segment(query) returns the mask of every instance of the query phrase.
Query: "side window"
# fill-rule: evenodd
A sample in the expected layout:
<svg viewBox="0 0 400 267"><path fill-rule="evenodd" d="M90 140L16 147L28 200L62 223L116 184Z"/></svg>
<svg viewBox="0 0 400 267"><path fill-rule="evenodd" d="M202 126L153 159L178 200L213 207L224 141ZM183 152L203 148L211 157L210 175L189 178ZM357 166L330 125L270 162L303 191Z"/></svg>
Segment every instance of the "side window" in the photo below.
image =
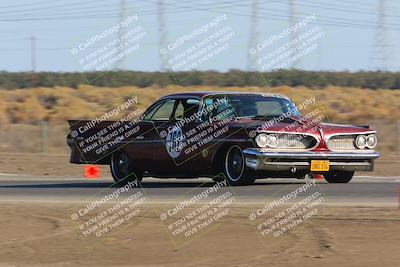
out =
<svg viewBox="0 0 400 267"><path fill-rule="evenodd" d="M147 111L146 115L144 116L144 120L159 121L179 120L183 120L184 118L188 118L195 114L198 110L200 101L197 99L170 99L155 105L152 109Z"/></svg>
<svg viewBox="0 0 400 267"><path fill-rule="evenodd" d="M201 121L203 121L203 122L208 120L211 115L212 117L213 107L213 99L209 97L203 100L203 107L202 105L203 112L201 117Z"/></svg>
<svg viewBox="0 0 400 267"><path fill-rule="evenodd" d="M143 118L145 120L150 120L150 119L158 109L163 103L158 103L149 110L146 111L146 113Z"/></svg>
<svg viewBox="0 0 400 267"><path fill-rule="evenodd" d="M216 121L220 121L230 117L230 116L235 114L235 109L231 102L225 97L227 96L219 96L215 97L215 96L210 98L204 99L204 109L207 110L207 113L203 113L202 120L202 121L206 121L210 116Z"/></svg>
<svg viewBox="0 0 400 267"><path fill-rule="evenodd" d="M144 118L148 120L161 121L166 121L170 120L174 108L175 102L175 100L168 100L157 106L153 109L155 110L151 110L147 115L147 116Z"/></svg>
<svg viewBox="0 0 400 267"><path fill-rule="evenodd" d="M200 100L196 99L190 99L190 98L183 101L184 111L183 117L191 119L191 121L194 121L196 119L195 115L198 111L199 110Z"/></svg>
<svg viewBox="0 0 400 267"><path fill-rule="evenodd" d="M176 107L174 113L173 118L177 120L182 120L190 117L193 122L196 118L191 116L194 116L197 111L198 111L200 102L198 99L193 99L187 98L189 99L184 99L176 100Z"/></svg>
<svg viewBox="0 0 400 267"><path fill-rule="evenodd" d="M180 102L179 100L179 102L175 111L174 118L177 119L183 119L184 117L184 111L185 111L184 107L181 100Z"/></svg>

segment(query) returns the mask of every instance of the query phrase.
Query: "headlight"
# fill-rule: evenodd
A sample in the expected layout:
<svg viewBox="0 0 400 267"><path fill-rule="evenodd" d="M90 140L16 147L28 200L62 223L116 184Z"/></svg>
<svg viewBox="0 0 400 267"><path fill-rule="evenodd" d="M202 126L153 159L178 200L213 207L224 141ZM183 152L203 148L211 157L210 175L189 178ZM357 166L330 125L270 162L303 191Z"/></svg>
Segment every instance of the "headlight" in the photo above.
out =
<svg viewBox="0 0 400 267"><path fill-rule="evenodd" d="M367 139L366 142L366 146L371 149L375 148L377 144L377 137L373 134L369 135L365 138Z"/></svg>
<svg viewBox="0 0 400 267"><path fill-rule="evenodd" d="M273 135L268 135L268 146L272 148L273 148L277 147L278 139L278 137L277 136L272 134Z"/></svg>
<svg viewBox="0 0 400 267"><path fill-rule="evenodd" d="M256 145L262 148L266 147L275 148L277 145L278 138L276 135L272 134L269 135L262 133L255 138Z"/></svg>
<svg viewBox="0 0 400 267"><path fill-rule="evenodd" d="M363 135L358 135L355 141L356 146L360 149L362 149L366 147L367 145L367 137Z"/></svg>
<svg viewBox="0 0 400 267"><path fill-rule="evenodd" d="M255 141L257 145L258 146L262 148L266 147L268 144L268 136L265 134L262 133L258 135L255 139Z"/></svg>

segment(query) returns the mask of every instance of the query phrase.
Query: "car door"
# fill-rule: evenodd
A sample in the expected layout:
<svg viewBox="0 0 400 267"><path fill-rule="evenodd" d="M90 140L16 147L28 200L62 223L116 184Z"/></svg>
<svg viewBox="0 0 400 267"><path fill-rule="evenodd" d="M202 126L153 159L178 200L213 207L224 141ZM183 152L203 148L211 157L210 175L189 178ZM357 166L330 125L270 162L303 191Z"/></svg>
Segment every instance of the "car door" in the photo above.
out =
<svg viewBox="0 0 400 267"><path fill-rule="evenodd" d="M129 135L126 141L126 149L130 157L138 168L145 172L152 172L155 166L154 162L155 148L155 143L159 142L159 135L156 128L155 122L151 119L156 111L165 104L165 100L160 100L149 107L138 122L125 122L125 128L127 129L124 134ZM135 131L136 128L139 131Z"/></svg>
<svg viewBox="0 0 400 267"><path fill-rule="evenodd" d="M137 168L143 171L148 171L152 167L152 163L154 150L154 140L158 135L156 131L153 123L149 121L141 121L137 123L125 123L125 131L123 134L127 136L126 147L124 148L122 145L122 149L125 149Z"/></svg>
<svg viewBox="0 0 400 267"><path fill-rule="evenodd" d="M198 123L195 114L198 111L200 100L191 98L173 98L165 100L163 105L150 117L154 124L159 137L154 141L154 156L153 161L155 166L153 171L160 176L183 175L188 175L196 173L198 169L192 161L193 153L185 153L186 149L185 143L187 133Z"/></svg>

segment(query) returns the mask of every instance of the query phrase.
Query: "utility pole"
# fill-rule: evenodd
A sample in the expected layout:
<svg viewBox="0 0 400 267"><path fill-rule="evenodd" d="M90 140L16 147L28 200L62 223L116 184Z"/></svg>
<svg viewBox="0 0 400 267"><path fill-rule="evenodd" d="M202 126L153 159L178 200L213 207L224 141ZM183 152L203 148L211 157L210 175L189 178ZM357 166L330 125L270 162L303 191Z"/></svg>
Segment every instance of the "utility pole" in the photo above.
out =
<svg viewBox="0 0 400 267"><path fill-rule="evenodd" d="M33 34L30 38L31 48L31 85L32 87L36 87L37 85L36 66L36 38Z"/></svg>
<svg viewBox="0 0 400 267"><path fill-rule="evenodd" d="M116 62L116 69L122 69L126 58L125 51L124 42L122 41L122 37L125 33L125 27L120 27L118 33L119 47L119 51L118 55L119 55L123 56ZM126 17L126 0L120 0L120 8L119 21L121 24Z"/></svg>
<svg viewBox="0 0 400 267"><path fill-rule="evenodd" d="M296 17L296 11L295 0L289 0L289 21L290 27L293 26L297 22ZM292 45L293 47L293 42L298 36L297 31L295 32L291 32L290 35L290 42ZM290 68L293 69L295 69L299 67L300 62L300 58L296 60L298 61L292 61Z"/></svg>
<svg viewBox="0 0 400 267"><path fill-rule="evenodd" d="M386 12L387 12L386 8L387 0L379 0L378 11L378 18L376 30L375 35L374 46L371 55L372 68L379 70L383 70L385 71L389 69L389 60L391 56L391 51L389 51L388 41L388 32L386 22Z"/></svg>
<svg viewBox="0 0 400 267"><path fill-rule="evenodd" d="M167 39L167 35L165 19L164 14L164 2L163 0L159 0L158 3L158 18L159 38L159 46L160 62L160 66L162 71L166 71L169 69L168 62L168 58Z"/></svg>
<svg viewBox="0 0 400 267"><path fill-rule="evenodd" d="M255 50L254 54L250 53L250 49L256 49L257 46L259 41L259 0L253 0L252 5L252 15L250 29L250 33L248 59L248 71L257 70L258 58L258 54L256 50Z"/></svg>

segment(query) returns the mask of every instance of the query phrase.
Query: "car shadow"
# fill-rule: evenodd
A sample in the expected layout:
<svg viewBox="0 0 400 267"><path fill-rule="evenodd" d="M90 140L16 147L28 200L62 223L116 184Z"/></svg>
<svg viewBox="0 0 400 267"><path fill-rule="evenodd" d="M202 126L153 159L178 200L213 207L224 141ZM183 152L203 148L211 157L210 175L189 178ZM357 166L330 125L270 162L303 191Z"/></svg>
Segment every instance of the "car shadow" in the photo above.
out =
<svg viewBox="0 0 400 267"><path fill-rule="evenodd" d="M103 189L110 188L118 188L123 186L123 184L118 184L111 182L50 182L46 181L40 182L28 182L24 181L17 184L0 185L0 188L23 188L34 189L69 188L98 188ZM144 181L139 185L144 189L152 189L157 188L161 189L176 188L196 188L203 187L205 188L214 186L216 183L212 181L208 182L194 182L178 181L174 180L173 182L167 180L163 182L161 178L160 181L154 181L148 182ZM289 178L287 182L274 182L270 180L258 181L254 185L240 186L238 188L254 187L261 186L288 185L293 184L293 180ZM305 181L296 181L296 184L301 184L305 183ZM14 183L11 180L10 183Z"/></svg>

